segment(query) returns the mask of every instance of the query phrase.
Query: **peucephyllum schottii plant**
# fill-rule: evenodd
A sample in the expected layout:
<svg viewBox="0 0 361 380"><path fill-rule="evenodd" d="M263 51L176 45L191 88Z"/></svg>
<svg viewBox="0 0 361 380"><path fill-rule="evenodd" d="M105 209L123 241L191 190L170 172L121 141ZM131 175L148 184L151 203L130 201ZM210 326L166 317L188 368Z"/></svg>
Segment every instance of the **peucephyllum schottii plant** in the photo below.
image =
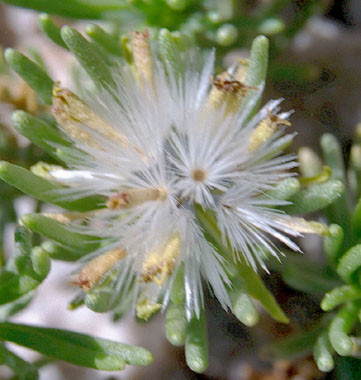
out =
<svg viewBox="0 0 361 380"><path fill-rule="evenodd" d="M333 236L326 225L291 215L313 212L329 206L342 195L344 185L339 179L295 178L296 156L282 153L292 142L294 134L287 134L290 112L280 112L280 99L259 107L266 76L268 56L268 40L261 35L253 41L249 60L242 60L227 71L214 74L214 52L187 47L165 28L151 38L148 30L130 33L114 55L106 53L112 49L105 41L103 51L107 58L76 30L68 26L58 30L48 17L41 16L52 27L52 39L72 53L92 82L83 80L77 94L53 81L39 65L13 49L6 49L5 56L8 63L36 92L51 111L57 123L50 123L22 111L13 114L14 127L56 160L56 164L40 163L29 170L8 162L0 163L0 178L25 193L64 209L52 214L28 214L23 217L15 235L16 249L1 275L0 301L6 311L0 326L0 338L37 350L46 356L93 368L112 370L122 369L126 364L147 365L152 359L151 353L143 349L67 331L13 324L5 320L23 307L50 270L50 258L75 262L74 289L80 289L72 306L84 304L96 312L113 312L117 319L128 310L144 321L159 311L166 312L165 329L170 344L185 347L187 365L196 372L203 372L208 366L207 329L203 296L203 286L209 287L222 306L247 326L254 326L260 318L252 300L257 300L276 321L287 323L288 319L261 279L259 271L267 270L268 258L281 256L281 245L295 251L301 251L292 239L306 233ZM42 235L46 240L33 246L30 231ZM13 355L4 345L3 362L10 365Z"/></svg>

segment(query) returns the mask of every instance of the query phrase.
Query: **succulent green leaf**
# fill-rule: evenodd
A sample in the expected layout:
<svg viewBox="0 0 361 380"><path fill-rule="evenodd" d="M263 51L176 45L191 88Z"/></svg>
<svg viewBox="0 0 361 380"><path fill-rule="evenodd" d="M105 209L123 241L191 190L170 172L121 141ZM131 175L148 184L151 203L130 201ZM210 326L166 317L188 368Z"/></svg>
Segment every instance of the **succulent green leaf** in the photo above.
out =
<svg viewBox="0 0 361 380"><path fill-rule="evenodd" d="M339 311L332 321L329 328L329 339L333 347L338 354L342 356L349 356L353 349L353 343L350 337L347 335L352 328L357 319L360 305L355 302L349 302L343 307Z"/></svg>
<svg viewBox="0 0 361 380"><path fill-rule="evenodd" d="M172 302L177 304L182 303L185 301L185 297L184 278L184 268L180 267L177 272L174 281L172 285L172 288L170 298Z"/></svg>
<svg viewBox="0 0 361 380"><path fill-rule="evenodd" d="M170 67L177 73L182 73L183 69L181 65L181 61L179 51L179 46L177 46L176 42L170 31L166 29L161 29L158 34L158 43L160 55L167 68Z"/></svg>
<svg viewBox="0 0 361 380"><path fill-rule="evenodd" d="M300 189L300 182L295 178L287 178L279 183L274 189L267 192L267 196L281 200L287 200L289 199L297 193Z"/></svg>
<svg viewBox="0 0 361 380"><path fill-rule="evenodd" d="M234 315L243 323L248 327L252 327L256 325L259 319L259 315L251 299L248 295L244 288L239 288L233 287L230 296L232 304L232 310Z"/></svg>
<svg viewBox="0 0 361 380"><path fill-rule="evenodd" d="M52 104L52 95L53 81L42 68L21 53L13 49L9 48L6 49L4 54L6 60L13 70L19 74L38 95L43 102L47 104Z"/></svg>
<svg viewBox="0 0 361 380"><path fill-rule="evenodd" d="M63 146L70 147L71 143L55 128L51 126L42 120L31 115L23 111L15 111L12 116L13 125L17 131L26 137L32 142L40 147L50 154L56 156L57 148L56 146Z"/></svg>
<svg viewBox="0 0 361 380"><path fill-rule="evenodd" d="M250 54L249 64L245 80L245 84L251 86L260 86L265 81L267 73L268 63L268 55L269 43L268 39L264 36L258 36L253 40L251 49Z"/></svg>
<svg viewBox="0 0 361 380"><path fill-rule="evenodd" d="M15 248L13 253L6 265L6 269L16 274L28 274L31 269L31 261L30 257L32 246L32 242L30 232L26 229L22 227L17 227L15 234Z"/></svg>
<svg viewBox="0 0 361 380"><path fill-rule="evenodd" d="M0 325L0 339L6 340L37 351L49 357L66 361L76 365L102 370L111 371L120 370L124 368L126 364L143 366L151 363L153 359L152 354L148 351L140 347L134 347L127 344L119 343L110 340L98 338L70 331L57 329L36 327L25 325L2 322Z"/></svg>
<svg viewBox="0 0 361 380"><path fill-rule="evenodd" d="M249 327L256 325L259 319L259 315L252 301L248 295L243 285L235 283L232 287L230 294L230 299L232 303L232 311L235 316L243 323Z"/></svg>
<svg viewBox="0 0 361 380"><path fill-rule="evenodd" d="M34 271L38 280L38 281L42 281L46 277L50 270L50 258L47 252L41 247L33 247L31 253L31 258L33 271Z"/></svg>
<svg viewBox="0 0 361 380"><path fill-rule="evenodd" d="M80 64L92 79L96 85L108 88L116 86L109 68L103 59L94 48L89 41L88 41L75 29L65 25L61 30L61 35L63 40Z"/></svg>
<svg viewBox="0 0 361 380"><path fill-rule="evenodd" d="M343 285L345 286L338 287L331 290L330 292L326 293L321 303L321 308L325 311L329 311L343 303L350 301L355 301L353 300L361 299L361 290L358 286L350 285Z"/></svg>
<svg viewBox="0 0 361 380"><path fill-rule="evenodd" d="M100 197L87 197L82 199L70 200L64 200L60 194L56 191L60 191L63 187L34 174L26 169L8 162L0 162L0 178L7 183L15 187L25 193L43 201L51 203L72 211L89 211L101 207L104 203L104 199Z"/></svg>
<svg viewBox="0 0 361 380"><path fill-rule="evenodd" d="M89 252L99 248L100 238L98 237L87 235L72 231L69 226L53 219L40 214L27 214L21 219L21 223L32 231L40 234L65 246L85 252Z"/></svg>
<svg viewBox="0 0 361 380"><path fill-rule="evenodd" d="M342 154L342 150L339 142L335 136L331 134L327 133L321 137L320 144L323 151L325 160L327 164L332 170L332 178L340 181L344 183L346 182L346 178L343 158Z"/></svg>
<svg viewBox="0 0 361 380"><path fill-rule="evenodd" d="M11 272L3 271L0 276L0 305L15 301L36 288L40 283L32 277L25 275L17 275Z"/></svg>
<svg viewBox="0 0 361 380"><path fill-rule="evenodd" d="M345 167L340 143L334 135L327 133L321 137L320 143L327 165L332 169L332 179L339 180L345 185L346 185L346 180ZM349 222L351 217L350 212L349 197L347 192L348 188L346 187L345 188L344 194L332 204L329 211L330 213L329 219L343 227L346 235L349 235L351 228ZM347 240L350 240L350 236L347 236Z"/></svg>
<svg viewBox="0 0 361 380"><path fill-rule="evenodd" d="M86 34L94 41L104 48L108 52L114 55L120 56L124 56L123 50L120 43L120 40L118 40L105 31L99 26L95 24L88 24L85 29Z"/></svg>
<svg viewBox="0 0 361 380"><path fill-rule="evenodd" d="M327 182L320 184L310 186L300 191L288 200L293 204L282 207L284 211L290 214L309 213L317 211L322 209L328 206L341 197L343 193L344 189L344 185L340 181L336 180L331 180Z"/></svg>
<svg viewBox="0 0 361 380"><path fill-rule="evenodd" d="M165 324L166 336L168 340L172 345L177 346L181 346L185 344L186 337L188 324L185 312L185 307L184 303L180 303L176 304L171 303L168 307L166 313L166 319Z"/></svg>
<svg viewBox="0 0 361 380"><path fill-rule="evenodd" d="M241 107L248 116L249 120L254 114L258 108L264 84L266 79L268 64L268 56L269 42L267 38L261 35L255 38L252 43L248 68L246 73L245 84L252 87L258 87L258 90L252 90L242 101Z"/></svg>
<svg viewBox="0 0 361 380"><path fill-rule="evenodd" d="M336 224L331 224L329 227L328 234L325 236L323 245L324 251L330 263L334 265L336 264L341 253L344 237L344 233L342 228Z"/></svg>
<svg viewBox="0 0 361 380"><path fill-rule="evenodd" d="M36 367L25 361L15 354L7 349L4 344L0 343L0 358L1 362L13 370L13 372L17 375L20 380L37 380L39 377Z"/></svg>
<svg viewBox="0 0 361 380"><path fill-rule="evenodd" d="M334 351L330 343L327 333L325 332L319 336L313 349L313 355L316 363L319 370L323 372L330 372L334 367L334 361L332 355Z"/></svg>
<svg viewBox="0 0 361 380"><path fill-rule="evenodd" d="M41 246L47 253L51 258L57 260L73 262L78 260L82 257L84 256L84 252L80 250L74 249L74 250L66 248L54 242L50 241L44 241Z"/></svg>
<svg viewBox="0 0 361 380"><path fill-rule="evenodd" d="M353 278L353 274L361 267L361 244L358 244L349 249L342 257L339 261L337 268L337 272L342 279L346 282L352 282Z"/></svg>
<svg viewBox="0 0 361 380"><path fill-rule="evenodd" d="M60 28L57 27L54 23L49 15L45 13L41 13L38 17L38 23L39 27L47 36L50 39L56 44L63 48L67 49L67 47L61 37Z"/></svg>
<svg viewBox="0 0 361 380"><path fill-rule="evenodd" d="M249 295L260 302L265 309L273 318L279 322L284 323L289 323L289 320L280 307L278 303L271 292L267 289L259 275L248 265L243 262L238 264L239 273L244 281L246 289Z"/></svg>
<svg viewBox="0 0 361 380"><path fill-rule="evenodd" d="M188 367L192 370L197 373L202 373L207 369L208 363L208 342L206 320L204 313L202 310L199 320L195 315L189 322L187 334L185 344L185 352L186 360Z"/></svg>

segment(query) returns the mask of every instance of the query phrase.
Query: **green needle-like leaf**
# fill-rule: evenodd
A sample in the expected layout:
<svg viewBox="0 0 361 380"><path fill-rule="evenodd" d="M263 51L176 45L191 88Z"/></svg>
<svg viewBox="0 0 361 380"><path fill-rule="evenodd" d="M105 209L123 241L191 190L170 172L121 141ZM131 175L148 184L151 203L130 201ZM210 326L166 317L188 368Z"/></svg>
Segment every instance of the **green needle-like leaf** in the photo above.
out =
<svg viewBox="0 0 361 380"><path fill-rule="evenodd" d="M316 364L320 371L324 372L328 372L334 369L334 361L332 355L334 351L330 343L327 333L324 333L319 336L313 349L313 353Z"/></svg>
<svg viewBox="0 0 361 380"><path fill-rule="evenodd" d="M208 342L206 320L204 315L204 311L202 311L199 320L194 316L189 323L185 344L185 348L186 362L190 369L197 373L202 373L207 369L208 363Z"/></svg>
<svg viewBox="0 0 361 380"><path fill-rule="evenodd" d="M287 200L289 199L297 193L300 189L300 182L295 178L289 178L282 181L272 190L267 192L267 196L281 200Z"/></svg>
<svg viewBox="0 0 361 380"><path fill-rule="evenodd" d="M71 143L55 128L51 126L45 122L23 111L15 111L12 116L13 125L17 131L26 137L32 142L40 147L50 154L56 156L57 149L59 145L62 146L70 147Z"/></svg>
<svg viewBox="0 0 361 380"><path fill-rule="evenodd" d="M43 201L55 204L68 210L85 212L99 208L104 204L104 199L100 197L87 197L82 199L70 200L65 200L59 192L63 187L34 174L26 169L16 165L6 162L0 162L0 178L7 183L15 187L25 193Z"/></svg>
<svg viewBox="0 0 361 380"><path fill-rule="evenodd" d="M84 69L93 80L96 85L106 87L114 87L115 84L110 71L107 65L102 58L88 41L75 29L65 25L61 30L61 35L65 43L74 55Z"/></svg>
<svg viewBox="0 0 361 380"><path fill-rule="evenodd" d="M0 339L6 340L26 347L37 351L49 357L66 361L76 365L97 369L109 371L120 370L124 368L125 364L136 365L147 365L151 363L153 359L152 354L148 351L140 347L134 347L130 345L77 333L69 331L49 328L43 328L4 322L0 324Z"/></svg>
<svg viewBox="0 0 361 380"><path fill-rule="evenodd" d="M9 48L6 49L4 54L6 60L13 70L18 73L39 96L41 100L47 104L52 104L52 94L53 82L51 78L35 63L21 53L13 49Z"/></svg>
<svg viewBox="0 0 361 380"><path fill-rule="evenodd" d="M344 237L344 233L342 228L336 224L330 224L328 234L325 236L323 245L324 251L331 265L336 265L336 264L341 253Z"/></svg>
<svg viewBox="0 0 361 380"><path fill-rule="evenodd" d="M245 84L251 86L259 86L263 84L266 78L268 65L268 55L269 43L268 39L264 36L257 36L253 41L250 54L249 64L245 80Z"/></svg>
<svg viewBox="0 0 361 380"><path fill-rule="evenodd" d="M80 250L83 252L89 252L99 248L99 238L94 236L86 235L73 231L65 224L40 214L27 214L21 220L22 224L31 230L57 242L67 247Z"/></svg>
<svg viewBox="0 0 361 380"><path fill-rule="evenodd" d="M330 292L326 293L321 303L321 308L325 311L329 311L341 304L349 301L353 301L361 298L361 290L358 286L350 285L343 285L345 286L338 287L331 290Z"/></svg>
<svg viewBox="0 0 361 380"><path fill-rule="evenodd" d="M341 197L344 190L344 186L341 181L335 180L331 180L325 183L316 185L310 186L302 190L289 199L292 203L292 205L282 207L283 210L290 214L309 213L317 211L322 209L328 206Z"/></svg>
<svg viewBox="0 0 361 380"><path fill-rule="evenodd" d="M238 266L239 272L241 276L244 281L246 289L249 295L259 301L262 305L273 318L279 322L284 323L289 323L289 320L282 310L271 292L267 289L259 275L248 265L245 263L240 263L236 266Z"/></svg>
<svg viewBox="0 0 361 380"><path fill-rule="evenodd" d="M118 41L112 36L108 33L104 31L101 27L95 24L91 24L86 26L85 30L86 34L90 37L107 51L112 54L123 57L124 53L119 40Z"/></svg>
<svg viewBox="0 0 361 380"><path fill-rule="evenodd" d="M339 261L337 268L337 272L342 279L346 282L352 282L353 278L353 274L361 267L361 244L359 244L354 246L345 253Z"/></svg>
<svg viewBox="0 0 361 380"><path fill-rule="evenodd" d="M180 267L177 272L174 281L172 285L172 289L170 298L172 302L177 304L185 302L184 276L184 268Z"/></svg>
<svg viewBox="0 0 361 380"><path fill-rule="evenodd" d="M73 249L68 249L58 244L51 241L45 241L41 246L48 254L52 259L56 259L57 260L73 262L78 260L82 257L84 256L84 252L76 249L72 250Z"/></svg>
<svg viewBox="0 0 361 380"><path fill-rule="evenodd" d="M259 315L252 301L248 295L243 285L234 284L230 293L230 297L232 304L232 310L235 316L244 324L249 327L256 325L259 319Z"/></svg>
<svg viewBox="0 0 361 380"><path fill-rule="evenodd" d="M63 48L67 49L67 47L61 37L60 28L57 27L54 23L49 15L45 13L43 13L38 16L38 24L40 28L47 36L50 39L56 44Z"/></svg>
<svg viewBox="0 0 361 380"><path fill-rule="evenodd" d="M331 134L327 133L322 136L320 142L321 147L323 151L327 165L331 168L332 172L332 178L340 181L344 183L346 182L346 178L344 164L341 147L339 142L335 136Z"/></svg>
<svg viewBox="0 0 361 380"><path fill-rule="evenodd" d="M353 343L350 337L347 335L352 328L357 319L360 305L354 302L349 302L342 308L334 318L331 323L329 329L329 338L332 345L335 350L339 355L344 356L348 356L351 354L353 347Z"/></svg>
<svg viewBox="0 0 361 380"><path fill-rule="evenodd" d="M168 340L172 345L177 346L181 346L185 344L186 337L188 324L187 319L185 313L185 307L184 303L176 304L171 303L168 307L166 313L166 323L165 321L166 336Z"/></svg>
<svg viewBox="0 0 361 380"><path fill-rule="evenodd" d="M179 47L176 43L170 31L166 29L161 29L158 34L158 42L160 55L168 70L170 67L176 73L181 74L184 68L181 65L181 61L179 51Z"/></svg>
<svg viewBox="0 0 361 380"><path fill-rule="evenodd" d="M264 36L259 36L253 40L251 49L249 63L245 79L245 84L252 87L258 87L258 90L252 90L243 100L239 112L242 109L245 114L248 115L249 120L257 110L259 105L264 84L266 79L268 64L268 58L269 40Z"/></svg>

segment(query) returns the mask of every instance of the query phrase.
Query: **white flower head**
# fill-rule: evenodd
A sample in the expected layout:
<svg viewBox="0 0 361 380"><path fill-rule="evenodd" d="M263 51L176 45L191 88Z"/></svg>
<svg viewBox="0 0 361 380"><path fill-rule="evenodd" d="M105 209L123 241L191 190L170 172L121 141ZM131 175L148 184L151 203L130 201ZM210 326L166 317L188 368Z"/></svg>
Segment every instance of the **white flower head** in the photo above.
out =
<svg viewBox="0 0 361 380"><path fill-rule="evenodd" d="M293 175L289 170L296 166L293 155L281 155L282 150L292 139L294 135L284 135L288 114L279 114L279 101L271 101L254 115L254 110L265 85L251 86L245 81L243 64L229 72L213 77L214 52L203 60L198 53L185 53L182 72L177 72L170 62L161 62L150 50L149 42L145 33L133 34L133 49L134 63L121 66L114 77L116 88L102 90L88 96L87 105L67 90L56 87L54 91L54 113L66 133L75 144L79 151L69 160L70 170L53 171L53 177L70 187L63 191L63 196L76 198L91 195L102 195L106 200L103 208L78 220L74 225L84 233L104 237L103 247L86 257L86 261L96 258L97 273L113 272L112 286L116 297L133 289L138 307L165 307L169 299L172 285L178 273L183 273L187 316L199 315L203 303L202 278L207 282L224 308L230 307L228 292L231 285L227 269L230 259L225 257L206 239L203 228L197 217L196 209L200 208L214 216L224 244L233 251L234 260L243 259L256 270L258 264L265 268L259 249L264 248L276 257L279 253L276 244L277 240L298 251L297 245L287 236L298 236L297 222L289 223L291 218L274 208L286 203L269 194L280 181ZM91 287L99 283L97 277L90 283L86 277L89 267L85 267L79 284Z"/></svg>

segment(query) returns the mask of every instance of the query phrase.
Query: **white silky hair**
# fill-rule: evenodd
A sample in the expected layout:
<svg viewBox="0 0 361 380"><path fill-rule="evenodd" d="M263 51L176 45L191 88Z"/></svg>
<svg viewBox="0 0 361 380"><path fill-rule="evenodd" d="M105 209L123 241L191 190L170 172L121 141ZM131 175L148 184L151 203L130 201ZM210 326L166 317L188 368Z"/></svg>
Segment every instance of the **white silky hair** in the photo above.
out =
<svg viewBox="0 0 361 380"><path fill-rule="evenodd" d="M164 307L169 299L171 285L180 267L184 266L185 297L187 317L199 316L203 303L202 278L209 284L213 292L225 309L232 307L227 293L231 283L226 272L226 260L205 238L195 215L193 204L197 203L205 210L209 208L215 212L225 246L229 243L236 261L241 255L255 270L259 264L266 269L259 251L259 246L265 247L274 257L280 254L273 238L295 250L299 250L296 244L286 235L299 236L298 232L287 224L287 216L272 208L285 202L267 196L267 191L272 189L282 180L291 176L290 170L296 166L294 155L280 155L283 146L291 141L295 135L284 135L282 126L266 143L251 153L248 148L252 133L269 111L278 114L281 100L270 101L250 119L250 115L262 94L264 83L256 90L250 90L236 113L227 115L224 107L206 109L214 63L214 51L203 60L203 68L199 70L199 55L188 56L183 75L179 76L172 71L171 65L154 60L154 84L140 86L130 66L119 67L113 75L118 88L87 95L87 104L99 117L127 140L127 148L100 130L96 131L86 125L78 124L78 128L85 131L94 138L98 146L90 146L79 140L74 141L77 148L84 153L77 159L69 160L70 170L56 170L51 173L55 180L68 186L58 194L63 197L78 198L90 195L111 196L128 189L165 189L165 199L147 201L133 208L121 210L104 209L86 218L86 224L75 222L72 227L85 234L96 235L109 241L109 247L122 246L127 250L126 267L131 274L119 274L114 286L117 292L129 289L130 278L139 276L150 252L166 242L176 233L181 239L180 253L176 260L176 267L156 296L163 294ZM194 179L194 170L201 170L205 179ZM138 284L135 292L139 295L148 284ZM290 113L281 113L278 118L286 119ZM99 254L105 251L104 246Z"/></svg>

